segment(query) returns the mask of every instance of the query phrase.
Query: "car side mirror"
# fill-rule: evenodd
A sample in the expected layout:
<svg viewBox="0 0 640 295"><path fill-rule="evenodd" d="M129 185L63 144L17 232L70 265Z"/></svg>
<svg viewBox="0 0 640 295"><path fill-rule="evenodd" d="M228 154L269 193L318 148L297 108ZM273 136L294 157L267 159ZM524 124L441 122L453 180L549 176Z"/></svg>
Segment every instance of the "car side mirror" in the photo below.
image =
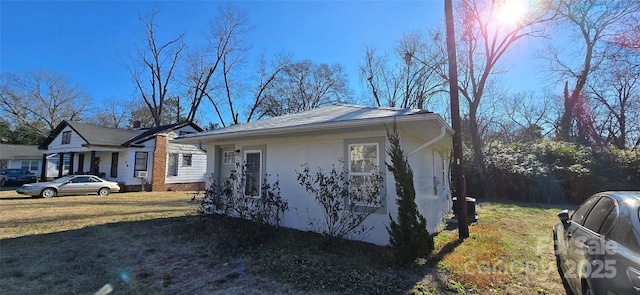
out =
<svg viewBox="0 0 640 295"><path fill-rule="evenodd" d="M569 218L569 210L566 209L561 211L557 214L558 217L565 227L568 227L570 221Z"/></svg>

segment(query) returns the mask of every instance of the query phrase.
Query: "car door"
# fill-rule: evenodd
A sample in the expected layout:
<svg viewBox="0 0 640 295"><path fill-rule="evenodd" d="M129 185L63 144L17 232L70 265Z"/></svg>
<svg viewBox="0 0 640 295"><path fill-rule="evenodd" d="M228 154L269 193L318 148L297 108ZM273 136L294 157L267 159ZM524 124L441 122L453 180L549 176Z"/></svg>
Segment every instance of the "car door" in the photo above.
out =
<svg viewBox="0 0 640 295"><path fill-rule="evenodd" d="M607 247L606 235L612 226L614 219L617 214L617 205L615 200L608 196L602 196L590 211L583 225L585 230L584 242L579 240L576 244L581 246L581 251L576 250L576 254L580 253L581 262L578 263L581 278L585 278L593 291L597 294L605 294L605 289L608 288L608 281L615 272L615 266L607 261L607 254L609 250Z"/></svg>
<svg viewBox="0 0 640 295"><path fill-rule="evenodd" d="M613 273L611 265L605 265L606 244L605 235L611 227L613 220L607 218L611 212L616 211L616 203L614 199L608 196L600 196L593 199L591 208L585 211L577 210L575 215L575 222L573 222L574 216L572 216L572 224L568 231L567 256L566 266L569 270L564 275L573 274L572 280L575 287L580 287L582 278L586 280L592 290L599 294L606 285L606 274Z"/></svg>
<svg viewBox="0 0 640 295"><path fill-rule="evenodd" d="M60 186L59 191L60 194L82 194L90 191L91 177L89 176L77 176L69 180L69 182Z"/></svg>
<svg viewBox="0 0 640 295"><path fill-rule="evenodd" d="M573 214L570 219L569 225L566 229L562 238L562 245L559 245L561 250L559 254L561 258L561 265L567 283L572 286L574 290L580 289L580 280L578 272L578 265L581 259L582 245L575 245L578 244L585 244L580 242L584 242L585 228L582 226L585 221L588 214L601 197L599 196L593 196L585 201ZM582 237L579 239L575 239L578 237Z"/></svg>
<svg viewBox="0 0 640 295"><path fill-rule="evenodd" d="M617 217L614 222L614 224L606 235L606 255L605 264L613 265L615 268L615 272L610 281L607 292L611 291L616 294L637 294L636 290L640 290L640 232L638 226L640 222L640 213L636 207L620 204Z"/></svg>
<svg viewBox="0 0 640 295"><path fill-rule="evenodd" d="M100 179L96 177L91 176L89 179L89 182L85 188L85 191L82 193L97 193L99 189L106 186L106 184Z"/></svg>

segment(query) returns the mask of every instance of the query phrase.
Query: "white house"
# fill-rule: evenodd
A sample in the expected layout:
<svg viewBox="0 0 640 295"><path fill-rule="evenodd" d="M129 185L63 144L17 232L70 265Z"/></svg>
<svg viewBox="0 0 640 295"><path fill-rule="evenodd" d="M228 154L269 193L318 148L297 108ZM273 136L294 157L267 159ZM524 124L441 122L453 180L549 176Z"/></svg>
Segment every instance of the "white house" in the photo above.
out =
<svg viewBox="0 0 640 295"><path fill-rule="evenodd" d="M7 144L0 144L0 171L9 168L19 168L31 172L36 175L40 175L42 167L42 154L37 145L29 145Z"/></svg>
<svg viewBox="0 0 640 295"><path fill-rule="evenodd" d="M308 226L309 215L321 216L320 207L297 181L296 172L301 170L301 165L307 163L311 169L319 167L326 171L343 159L346 164L354 161L355 153L351 152L361 146L373 152L366 161L376 162L384 177L385 195L381 196L382 202L381 208L367 218L366 222L374 228L364 240L381 245L389 244L389 236L385 228L389 223L389 212L395 219L397 211L394 177L387 169L385 163L391 163L386 151L388 146L387 131L396 122L399 132L402 147L414 172L414 183L417 195L415 200L420 211L427 219L429 232L433 233L441 226L445 214L451 209L451 197L449 179L449 166L453 131L439 115L425 110L368 107L349 105L333 105L304 112L182 136L174 141L208 146L207 172L219 179L228 176L236 161L257 167L262 182L265 174L278 175L282 197L288 201L289 209L284 215L283 226L303 230L315 230Z"/></svg>
<svg viewBox="0 0 640 295"><path fill-rule="evenodd" d="M206 153L202 146L191 144L178 144L171 142L176 136L203 131L200 127L190 122L162 126L146 129L134 129L112 128L91 124L67 121L63 121L38 148L46 152L41 155L47 167L43 167L41 179L57 178L69 174L93 174L119 183L124 191L135 191L144 190L162 191L171 190L203 190L205 181Z"/></svg>

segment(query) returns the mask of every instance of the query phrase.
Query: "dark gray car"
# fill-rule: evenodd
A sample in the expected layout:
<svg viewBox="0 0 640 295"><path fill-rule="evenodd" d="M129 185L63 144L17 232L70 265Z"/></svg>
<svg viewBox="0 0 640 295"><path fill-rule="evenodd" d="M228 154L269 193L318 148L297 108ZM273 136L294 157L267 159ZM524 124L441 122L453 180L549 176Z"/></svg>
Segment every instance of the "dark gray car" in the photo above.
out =
<svg viewBox="0 0 640 295"><path fill-rule="evenodd" d="M36 175L28 171L21 169L13 168L5 169L0 172L0 186L4 186L12 184L21 184L25 183L36 182L38 178Z"/></svg>
<svg viewBox="0 0 640 295"><path fill-rule="evenodd" d="M613 295L640 294L640 192L604 192L593 195L588 199L569 217L568 209L558 213L561 222L553 228L554 247L557 263L558 271L568 294L608 294Z"/></svg>

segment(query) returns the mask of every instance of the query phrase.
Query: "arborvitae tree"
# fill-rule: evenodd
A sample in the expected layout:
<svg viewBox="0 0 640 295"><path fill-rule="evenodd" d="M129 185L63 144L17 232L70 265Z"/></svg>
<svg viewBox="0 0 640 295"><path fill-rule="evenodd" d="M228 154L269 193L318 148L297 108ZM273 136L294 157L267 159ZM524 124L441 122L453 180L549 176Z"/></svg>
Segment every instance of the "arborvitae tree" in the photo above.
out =
<svg viewBox="0 0 640 295"><path fill-rule="evenodd" d="M388 169L394 175L397 198L396 202L398 206L398 222L395 222L389 213L390 225L387 229L390 235L390 243L395 249L396 255L402 262L411 262L419 257L425 257L429 255L434 248L434 243L433 238L428 232L426 228L427 224L426 219L419 213L415 201L415 192L413 180L413 172L403 151L400 145L400 139L395 121L392 132L387 129L387 135L390 145L387 152L391 159L391 164L386 163Z"/></svg>

